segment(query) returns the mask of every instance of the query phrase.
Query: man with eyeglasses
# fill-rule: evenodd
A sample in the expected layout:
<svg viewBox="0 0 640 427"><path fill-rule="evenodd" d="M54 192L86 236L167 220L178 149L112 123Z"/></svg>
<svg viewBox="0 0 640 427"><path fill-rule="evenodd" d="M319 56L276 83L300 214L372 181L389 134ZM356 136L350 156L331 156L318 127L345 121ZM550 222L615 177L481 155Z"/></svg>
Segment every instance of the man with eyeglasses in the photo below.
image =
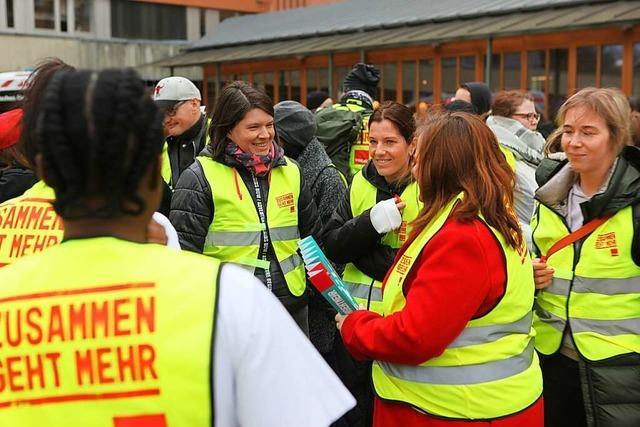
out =
<svg viewBox="0 0 640 427"><path fill-rule="evenodd" d="M156 104L164 113L163 125L166 141L163 150L163 157L162 176L170 187L174 189L181 173L191 165L195 158L206 145L208 124L206 117L201 107L201 94L198 88L187 78L176 76L161 79L155 87L153 97Z"/></svg>

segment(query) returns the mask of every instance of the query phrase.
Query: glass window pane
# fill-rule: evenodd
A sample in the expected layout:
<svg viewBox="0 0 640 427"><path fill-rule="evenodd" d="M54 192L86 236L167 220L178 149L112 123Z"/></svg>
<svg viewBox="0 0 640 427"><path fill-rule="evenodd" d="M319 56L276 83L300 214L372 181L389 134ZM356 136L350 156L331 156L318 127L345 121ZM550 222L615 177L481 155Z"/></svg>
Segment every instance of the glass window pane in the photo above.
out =
<svg viewBox="0 0 640 427"><path fill-rule="evenodd" d="M264 90L269 97L273 100L274 98L274 83L273 85L274 73L272 72L265 72L263 77Z"/></svg>
<svg viewBox="0 0 640 427"><path fill-rule="evenodd" d="M496 92L502 89L500 82L501 54L492 54L491 59L491 66L490 85L492 92Z"/></svg>
<svg viewBox="0 0 640 427"><path fill-rule="evenodd" d="M326 68L322 68L318 69L319 85L319 90L326 92L327 94L329 93L328 80L328 68L324 67Z"/></svg>
<svg viewBox="0 0 640 427"><path fill-rule="evenodd" d="M383 95L382 101L387 100L396 101L396 63L385 63L383 66L383 80L384 84Z"/></svg>
<svg viewBox="0 0 640 427"><path fill-rule="evenodd" d="M536 109L542 114L546 116L545 95L546 71L546 51L531 51L527 53L528 57L527 64L528 64L527 75L527 89L533 97L536 105Z"/></svg>
<svg viewBox="0 0 640 427"><path fill-rule="evenodd" d="M514 53L504 53L504 89L520 89L521 61L521 55L519 51Z"/></svg>
<svg viewBox="0 0 640 427"><path fill-rule="evenodd" d="M337 98L340 99L344 91L343 85L345 77L350 70L350 68L345 66L341 66L334 69L334 79L333 83L334 89L334 93L337 94Z"/></svg>
<svg viewBox="0 0 640 427"><path fill-rule="evenodd" d="M89 32L93 29L91 24L93 12L93 0L74 0L75 31Z"/></svg>
<svg viewBox="0 0 640 427"><path fill-rule="evenodd" d="M60 28L61 32L67 32L68 30L68 19L67 0L59 0Z"/></svg>
<svg viewBox="0 0 640 427"><path fill-rule="evenodd" d="M35 27L42 29L55 29L54 14L54 0L34 0L34 7Z"/></svg>
<svg viewBox="0 0 640 427"><path fill-rule="evenodd" d="M216 77L210 77L206 80L207 88L207 95L206 106L207 114L210 114L213 110L215 104L216 96Z"/></svg>
<svg viewBox="0 0 640 427"><path fill-rule="evenodd" d="M317 85L318 74L318 70L314 69L307 69L306 74L307 72L307 94L308 94L314 91L318 90Z"/></svg>
<svg viewBox="0 0 640 427"><path fill-rule="evenodd" d="M301 97L300 76L300 71L295 70L290 72L290 80L291 90L290 99L299 102L301 101Z"/></svg>
<svg viewBox="0 0 640 427"><path fill-rule="evenodd" d="M634 44L633 71L633 95L640 95L640 44Z"/></svg>
<svg viewBox="0 0 640 427"><path fill-rule="evenodd" d="M467 56L465 57L460 57L460 80L459 84L476 81L475 74L475 56Z"/></svg>
<svg viewBox="0 0 640 427"><path fill-rule="evenodd" d="M13 0L5 0L6 4L6 8L7 26L8 28L12 28L15 26L14 15L14 11Z"/></svg>
<svg viewBox="0 0 640 427"><path fill-rule="evenodd" d="M549 104L549 120L555 120L555 116L559 108L567 99L567 85L568 63L568 49L550 49L550 58L548 82Z"/></svg>
<svg viewBox="0 0 640 427"><path fill-rule="evenodd" d="M433 62L430 58L426 60L419 60L419 95L420 101L424 101L429 103L433 103Z"/></svg>
<svg viewBox="0 0 640 427"><path fill-rule="evenodd" d="M600 87L615 87L619 88L621 85L621 74L623 59L623 45L606 45L601 47L601 80Z"/></svg>
<svg viewBox="0 0 640 427"><path fill-rule="evenodd" d="M279 71L279 99L274 102L278 102L290 99L289 92L289 73L286 71Z"/></svg>
<svg viewBox="0 0 640 427"><path fill-rule="evenodd" d="M441 58L441 78L442 82L441 87L441 100L444 101L454 96L458 86L456 79L456 57L450 57L446 58Z"/></svg>
<svg viewBox="0 0 640 427"><path fill-rule="evenodd" d="M249 82L249 77L248 73L246 73L238 76L238 79L244 82Z"/></svg>
<svg viewBox="0 0 640 427"><path fill-rule="evenodd" d="M596 85L597 46L582 46L577 48L577 88L579 89Z"/></svg>
<svg viewBox="0 0 640 427"><path fill-rule="evenodd" d="M125 0L111 0L111 31L114 38L146 39L153 40L186 40L186 7L151 3L136 2Z"/></svg>
<svg viewBox="0 0 640 427"><path fill-rule="evenodd" d="M406 105L415 104L416 98L415 84L416 82L416 61L407 61L402 63L403 70L402 71L402 78L403 82L402 89L402 102Z"/></svg>

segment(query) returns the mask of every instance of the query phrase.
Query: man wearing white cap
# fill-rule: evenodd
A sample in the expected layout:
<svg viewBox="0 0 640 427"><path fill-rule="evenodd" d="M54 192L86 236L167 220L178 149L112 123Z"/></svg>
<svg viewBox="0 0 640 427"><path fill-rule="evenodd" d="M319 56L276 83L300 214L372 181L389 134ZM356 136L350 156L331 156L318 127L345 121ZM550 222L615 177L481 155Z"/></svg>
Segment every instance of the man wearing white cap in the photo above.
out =
<svg viewBox="0 0 640 427"><path fill-rule="evenodd" d="M163 159L162 176L170 187L174 189L181 173L191 165L196 157L205 146L207 137L207 122L206 117L201 108L201 94L198 88L189 80L183 77L174 76L161 79L155 87L153 97L156 104L165 114L163 123L166 141L163 151Z"/></svg>

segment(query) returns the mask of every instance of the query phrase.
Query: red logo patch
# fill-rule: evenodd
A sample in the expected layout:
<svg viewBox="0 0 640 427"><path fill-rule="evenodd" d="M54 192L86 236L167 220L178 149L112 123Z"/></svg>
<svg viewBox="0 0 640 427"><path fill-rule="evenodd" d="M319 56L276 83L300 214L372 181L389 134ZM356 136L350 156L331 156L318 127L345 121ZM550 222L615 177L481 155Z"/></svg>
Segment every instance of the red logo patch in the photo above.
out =
<svg viewBox="0 0 640 427"><path fill-rule="evenodd" d="M161 90L164 86L162 85L157 85L155 88L155 94L156 96L159 95L159 94Z"/></svg>

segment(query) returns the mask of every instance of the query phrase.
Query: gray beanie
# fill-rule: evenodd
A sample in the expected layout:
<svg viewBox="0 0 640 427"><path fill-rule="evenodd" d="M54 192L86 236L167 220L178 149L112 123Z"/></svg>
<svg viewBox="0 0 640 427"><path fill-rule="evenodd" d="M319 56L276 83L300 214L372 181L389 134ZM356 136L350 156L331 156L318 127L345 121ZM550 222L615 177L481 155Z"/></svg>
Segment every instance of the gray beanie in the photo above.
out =
<svg viewBox="0 0 640 427"><path fill-rule="evenodd" d="M283 101L275 105L274 110L274 122L277 134L282 139L284 143L295 146L305 147L315 139L317 126L314 114L308 109L298 102L289 100Z"/></svg>

